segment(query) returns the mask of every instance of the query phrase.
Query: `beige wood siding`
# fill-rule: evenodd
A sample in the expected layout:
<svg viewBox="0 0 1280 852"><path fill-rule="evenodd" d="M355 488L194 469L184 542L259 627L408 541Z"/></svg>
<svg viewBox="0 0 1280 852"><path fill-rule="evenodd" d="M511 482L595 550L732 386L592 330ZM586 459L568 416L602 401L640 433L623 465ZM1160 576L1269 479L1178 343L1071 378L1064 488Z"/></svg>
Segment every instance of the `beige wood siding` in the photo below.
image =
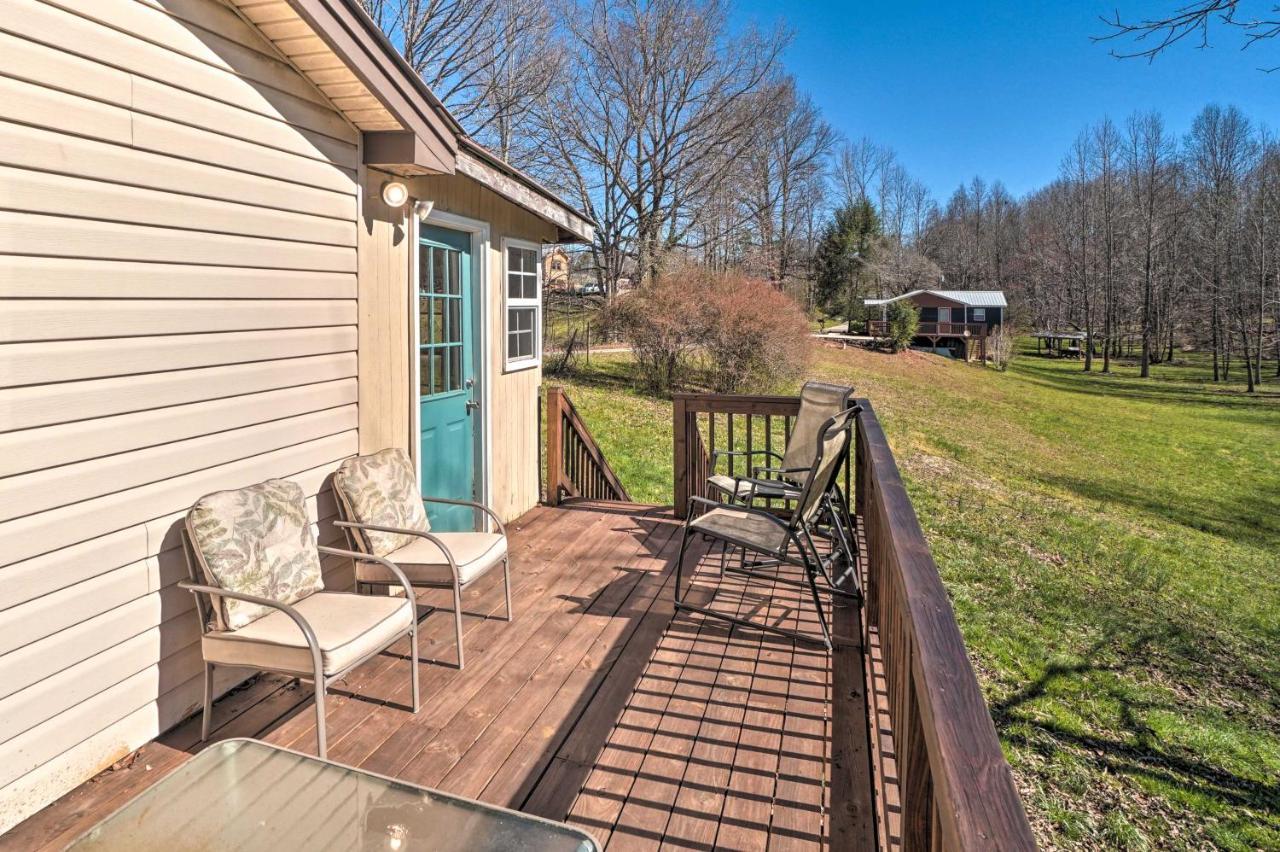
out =
<svg viewBox="0 0 1280 852"><path fill-rule="evenodd" d="M326 98L230 7L214 0L6 0L0 4L0 832L197 709L200 697L199 633L190 596L173 585L186 575L176 526L187 506L204 493L281 475L303 484L323 541L336 542L326 481L339 461L359 449L358 332L357 249L368 237L358 225L359 134ZM324 567L333 586L349 585L349 565L330 561ZM248 674L226 670L218 683L224 689Z"/></svg>
<svg viewBox="0 0 1280 852"><path fill-rule="evenodd" d="M544 243L555 239L556 228L463 175L415 177L409 181L412 196L434 202L436 210L488 223L490 243L487 260L491 381L489 421L491 433L490 502L505 521L520 515L539 501L539 453L538 398L542 372L537 367L507 373L504 362L504 300L502 242L505 237ZM408 282L407 212L389 211L372 199L366 201L361 231L360 299L361 307L360 367L361 371L360 423L362 451L372 451L388 446L412 447L409 431L411 395L409 367L411 293ZM382 179L371 172L369 186L377 186Z"/></svg>

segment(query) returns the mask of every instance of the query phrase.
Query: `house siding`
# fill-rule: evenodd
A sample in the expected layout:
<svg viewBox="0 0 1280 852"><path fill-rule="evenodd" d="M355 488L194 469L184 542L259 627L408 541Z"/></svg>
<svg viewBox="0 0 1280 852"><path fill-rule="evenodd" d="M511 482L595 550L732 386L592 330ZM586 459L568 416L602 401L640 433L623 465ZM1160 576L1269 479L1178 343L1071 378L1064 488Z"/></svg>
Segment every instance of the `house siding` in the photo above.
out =
<svg viewBox="0 0 1280 852"><path fill-rule="evenodd" d="M0 6L0 462L0 832L193 712L201 700L199 634L190 596L173 585L186 575L177 527L187 507L204 493L279 476L302 484L324 541L334 541L328 474L360 446L358 258L359 134L233 10L214 0L8 0ZM327 561L326 581L337 588L349 585L349 565ZM221 671L218 687L225 690L248 672Z"/></svg>

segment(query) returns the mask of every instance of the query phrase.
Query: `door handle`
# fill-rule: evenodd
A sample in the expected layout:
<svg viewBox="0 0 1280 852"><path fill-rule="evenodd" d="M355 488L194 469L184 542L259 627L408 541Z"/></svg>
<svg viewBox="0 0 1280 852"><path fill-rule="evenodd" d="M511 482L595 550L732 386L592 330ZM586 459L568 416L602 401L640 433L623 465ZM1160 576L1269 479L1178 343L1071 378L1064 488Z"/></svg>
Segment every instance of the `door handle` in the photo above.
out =
<svg viewBox="0 0 1280 852"><path fill-rule="evenodd" d="M475 400L468 400L465 404L466 410L469 416L472 411L480 409L480 402Z"/></svg>

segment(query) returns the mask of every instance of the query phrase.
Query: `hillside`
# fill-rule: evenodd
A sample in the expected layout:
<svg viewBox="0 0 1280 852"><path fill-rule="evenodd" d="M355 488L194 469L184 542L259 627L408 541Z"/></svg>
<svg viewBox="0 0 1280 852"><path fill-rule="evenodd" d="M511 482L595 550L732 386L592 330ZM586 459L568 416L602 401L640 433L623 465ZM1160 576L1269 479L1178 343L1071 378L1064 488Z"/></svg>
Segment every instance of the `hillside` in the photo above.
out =
<svg viewBox="0 0 1280 852"><path fill-rule="evenodd" d="M888 432L943 576L1037 831L1047 846L1118 848L1276 848L1280 846L1280 458L1280 383L1271 377L1257 396L1209 383L1205 365L1195 360L1156 368L1154 381L1141 381L1127 364L1110 376L1080 374L1079 363L1022 356L1007 374L913 352L891 357L858 349L822 349L811 375L853 384L872 401ZM555 382L564 383L635 499L670 501L670 404L632 391L625 356L593 359L591 372Z"/></svg>

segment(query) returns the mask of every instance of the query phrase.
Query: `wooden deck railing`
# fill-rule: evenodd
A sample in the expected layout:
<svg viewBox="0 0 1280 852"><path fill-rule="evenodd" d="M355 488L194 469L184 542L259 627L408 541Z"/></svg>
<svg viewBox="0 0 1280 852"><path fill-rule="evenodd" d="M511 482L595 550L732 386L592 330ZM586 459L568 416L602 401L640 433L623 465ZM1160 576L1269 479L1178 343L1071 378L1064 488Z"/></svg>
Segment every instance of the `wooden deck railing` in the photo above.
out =
<svg viewBox="0 0 1280 852"><path fill-rule="evenodd" d="M628 493L606 459L562 387L552 386L547 391L546 422L547 503L556 506L566 497L631 502Z"/></svg>
<svg viewBox="0 0 1280 852"><path fill-rule="evenodd" d="M715 451L771 451L782 455L799 409L799 397L677 393L673 397L674 503L677 518L687 514L689 497L695 496L708 497L706 479L714 473L751 477L754 466L777 466L777 460L764 457L727 456L712 469ZM839 475L847 494L852 480L851 468L847 464Z"/></svg>
<svg viewBox="0 0 1280 852"><path fill-rule="evenodd" d="M987 325L980 323L928 322L920 321L917 327L917 335L925 336L936 335L948 336L981 337L986 336ZM888 334L888 323L883 320L867 320L867 334L874 336Z"/></svg>
<svg viewBox="0 0 1280 852"><path fill-rule="evenodd" d="M893 759L893 776L877 790L875 805L882 834L890 845L903 850L1031 850L1036 844L942 582L884 434L869 401L859 400L864 409L856 418L856 443L852 455L855 474L853 506L858 520L866 581L862 646L880 648L878 679L887 703L890 731L882 732L883 725L835 726L834 731L871 729L876 740L869 747ZM674 401L675 512L684 516L690 496L703 493L714 447L782 449L799 406L799 398L678 394ZM885 806L884 786L896 787L898 807L892 815ZM836 707L835 712L870 713L870 707Z"/></svg>

